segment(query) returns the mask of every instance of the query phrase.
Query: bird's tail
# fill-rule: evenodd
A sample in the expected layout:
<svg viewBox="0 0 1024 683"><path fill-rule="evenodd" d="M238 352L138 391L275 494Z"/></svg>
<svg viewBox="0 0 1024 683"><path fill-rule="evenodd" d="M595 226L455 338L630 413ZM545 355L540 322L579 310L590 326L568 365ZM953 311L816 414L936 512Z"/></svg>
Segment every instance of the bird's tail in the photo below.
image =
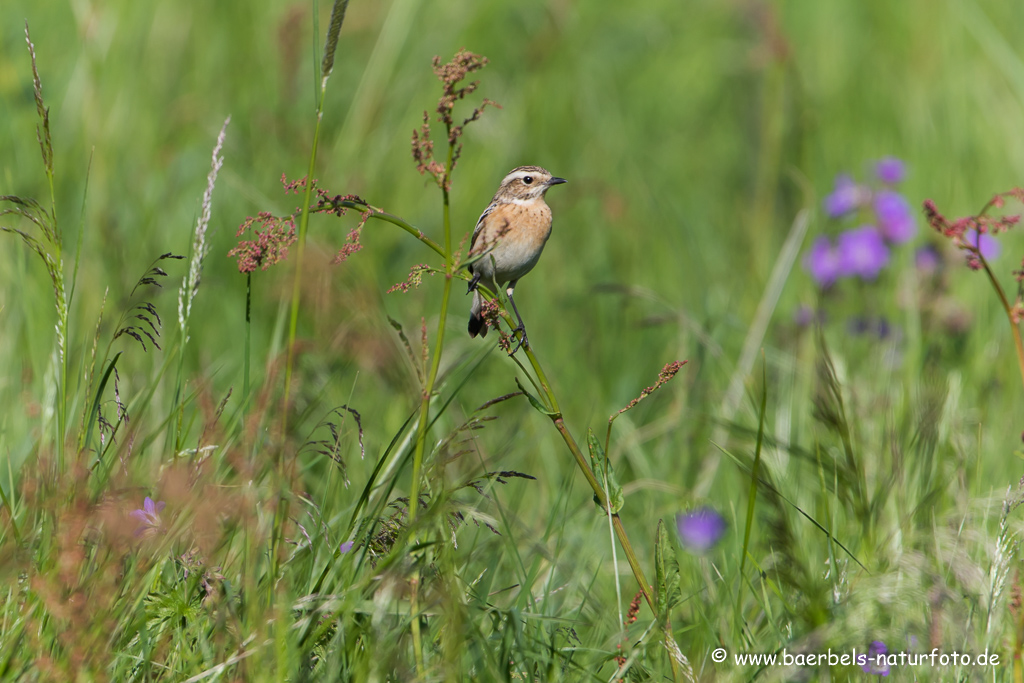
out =
<svg viewBox="0 0 1024 683"><path fill-rule="evenodd" d="M488 329L481 312L482 308L482 298L479 291L473 291L473 300L468 327L469 334L472 338L478 336L485 337Z"/></svg>

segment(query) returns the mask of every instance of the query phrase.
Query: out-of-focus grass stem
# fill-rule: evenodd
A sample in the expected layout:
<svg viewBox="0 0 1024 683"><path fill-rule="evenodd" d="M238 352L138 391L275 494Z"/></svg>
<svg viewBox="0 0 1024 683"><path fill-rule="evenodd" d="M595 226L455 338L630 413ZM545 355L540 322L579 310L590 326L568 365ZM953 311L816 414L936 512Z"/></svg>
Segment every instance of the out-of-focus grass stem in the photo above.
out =
<svg viewBox="0 0 1024 683"><path fill-rule="evenodd" d="M301 277L304 271L305 240L309 222L310 208L318 146L322 123L327 83L333 69L335 52L349 0L336 0L333 6L320 69L320 86L316 110L316 122L307 173L303 207L300 218L297 242L296 265L293 280L287 347L287 355L281 423L281 437L286 437L292 373L293 369L300 298ZM281 545L284 541L284 526L288 518L290 497L281 493L271 539L271 573L268 583L268 600L272 598L280 569L279 558ZM286 459L279 457L280 481L286 485L292 478L285 476L284 464Z"/></svg>
<svg viewBox="0 0 1024 683"><path fill-rule="evenodd" d="M445 169L444 181L441 185L443 197L443 226L445 247L443 255L446 262L446 271L434 351L428 376L422 392L420 414L415 447L409 507L409 525L412 526L416 519L419 502L420 481L426 436L429 426L429 405L437 377L443 348L446 322L451 292L452 281L455 275L451 249L450 201L450 180L454 159L454 145L450 141ZM418 676L423 678L424 664L418 614L418 599L419 573L417 568L412 579L411 592L411 623L415 660ZM449 123L446 130L451 141L451 127ZM415 546L415 536L412 541Z"/></svg>

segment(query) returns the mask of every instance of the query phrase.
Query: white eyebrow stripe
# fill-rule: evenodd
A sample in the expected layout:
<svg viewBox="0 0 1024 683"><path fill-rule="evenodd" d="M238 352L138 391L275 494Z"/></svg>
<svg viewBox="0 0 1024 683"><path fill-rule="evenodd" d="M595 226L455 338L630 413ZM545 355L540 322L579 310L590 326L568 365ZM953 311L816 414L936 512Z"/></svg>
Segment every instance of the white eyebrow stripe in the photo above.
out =
<svg viewBox="0 0 1024 683"><path fill-rule="evenodd" d="M528 176L535 176L539 173L532 171L515 171L507 175L502 182L503 184L515 179L522 179Z"/></svg>

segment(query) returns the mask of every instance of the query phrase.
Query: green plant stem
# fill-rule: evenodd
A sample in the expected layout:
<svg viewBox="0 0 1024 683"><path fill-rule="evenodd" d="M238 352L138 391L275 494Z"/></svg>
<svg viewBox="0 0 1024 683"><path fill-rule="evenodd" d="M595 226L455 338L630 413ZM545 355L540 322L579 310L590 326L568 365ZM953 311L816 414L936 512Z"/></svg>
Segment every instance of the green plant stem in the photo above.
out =
<svg viewBox="0 0 1024 683"><path fill-rule="evenodd" d="M427 430L429 423L429 407L439 368L441 353L443 346L446 318L450 299L452 278L449 273L445 280L441 309L433 356L429 373L422 392L420 414L413 463L413 475L410 490L409 521L410 526L415 521L417 514L420 483L420 477ZM445 210L447 220L447 202Z"/></svg>
<svg viewBox="0 0 1024 683"><path fill-rule="evenodd" d="M445 279L438 327L430 370L422 392L420 414L414 454L409 506L409 528L413 527L418 512L420 481L426 437L429 426L429 407L439 368L444 341L444 335L453 279L455 275L451 249L450 203L449 181L453 165L454 146L449 143L447 163L441 187L443 195L443 225L445 248L441 254L446 260ZM418 677L422 680L424 673L424 664L418 611L419 571L416 567L411 583L410 610L414 655ZM418 230L390 216L383 219L398 225L429 245L427 238ZM416 534L413 529L411 541L415 544ZM450 139L450 125L448 129Z"/></svg>
<svg viewBox="0 0 1024 683"><path fill-rule="evenodd" d="M378 210L365 204L349 200L333 202L330 206L349 208L364 211L370 211L370 218L376 218L396 225L415 237L444 259L449 262L450 246L450 236L446 238L447 251L432 240L417 228L400 218L389 213ZM445 208L447 212L447 191Z"/></svg>
<svg viewBox="0 0 1024 683"><path fill-rule="evenodd" d="M282 420L282 434L287 432L288 411L294 356L300 298L300 287L303 270L306 236L308 229L313 182L318 146L319 135L323 117L323 110L326 88L326 77L322 81L317 111L317 117L307 175L304 201L300 219L297 243L296 266L293 282L288 337Z"/></svg>
<svg viewBox="0 0 1024 683"><path fill-rule="evenodd" d="M754 517L762 449L767 399L766 361L762 349L762 390L758 430L754 456L751 472L746 519L740 567L740 579L737 589L737 598L736 615L738 620L742 613L742 599L744 583L743 579Z"/></svg>
<svg viewBox="0 0 1024 683"><path fill-rule="evenodd" d="M294 361L298 318L305 249L306 236L308 229L311 200L320 131L322 123L327 80L329 70L325 69L321 81L319 97L317 105L317 117L306 179L305 196L299 224L296 257L296 265L293 280L287 348L287 356L281 419L282 449L287 431L291 383ZM286 491L282 490L279 495L278 513L275 517L275 527L272 532L270 565L271 573L268 583L268 604L272 604L274 589L276 585L280 566L278 559L280 541L283 537L285 524L288 518L289 499ZM285 476L285 459L278 450L278 459L279 481L291 483L291 476ZM293 467L296 459L292 459Z"/></svg>
<svg viewBox="0 0 1024 683"><path fill-rule="evenodd" d="M1014 321L1013 308L1005 293L981 252L980 248L981 230L976 228L977 242L972 249L985 271L1000 300L1010 324L1016 350L1018 366L1024 384L1024 345L1018 323ZM979 219L987 214L989 210L996 206L998 199L1010 193L1004 193L995 196L987 202L977 216Z"/></svg>
<svg viewBox="0 0 1024 683"><path fill-rule="evenodd" d="M247 273L246 286L245 332L244 348L243 389L243 410L247 407L250 399L250 369L251 347L251 314L252 272Z"/></svg>
<svg viewBox="0 0 1024 683"><path fill-rule="evenodd" d="M55 266L54 270L55 288L57 296L56 304L58 315L57 328L59 352L59 364L58 371L59 392L57 398L57 437L55 446L57 450L58 476L64 475L66 464L66 454L65 443L67 424L67 404L69 365L68 342L68 333L69 305L66 292L62 251L62 239L58 227L54 186L54 177L51 156L51 161L46 168L51 200L52 238Z"/></svg>
<svg viewBox="0 0 1024 683"><path fill-rule="evenodd" d="M1016 351L1018 366L1021 374L1022 382L1024 384L1024 344L1018 324L1014 321L1013 314L1013 309L1003 289L990 268L987 262L981 254L979 249L977 256L997 294L1003 307L1009 321Z"/></svg>
<svg viewBox="0 0 1024 683"><path fill-rule="evenodd" d="M577 464L593 491L600 507L606 510L608 505L607 496L604 489L589 465L579 446L566 426L555 396L543 370L531 347L525 346L524 350L544 392L551 410L551 419L573 456ZM658 611L648 583L621 519L616 513L611 515L613 528L626 557L627 561L652 612L658 617ZM507 322L511 323L511 319L507 318Z"/></svg>
<svg viewBox="0 0 1024 683"><path fill-rule="evenodd" d="M57 288L58 330L58 343L60 347L59 384L59 392L57 409L58 431L56 447L58 456L58 475L62 476L65 471L65 441L67 418L67 391L69 368L69 360L67 351L69 307L64 278L62 247L62 239L58 225L52 151L48 129L46 133L47 140L46 145L50 147L49 161L44 154L44 163L50 195L50 217L52 221L52 240L55 256L55 276L60 282Z"/></svg>

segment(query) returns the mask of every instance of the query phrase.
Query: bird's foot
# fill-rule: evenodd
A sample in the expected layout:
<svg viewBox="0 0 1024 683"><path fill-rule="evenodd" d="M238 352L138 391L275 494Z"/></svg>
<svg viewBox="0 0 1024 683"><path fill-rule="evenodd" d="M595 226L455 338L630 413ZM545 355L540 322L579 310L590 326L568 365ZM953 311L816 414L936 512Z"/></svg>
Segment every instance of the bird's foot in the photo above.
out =
<svg viewBox="0 0 1024 683"><path fill-rule="evenodd" d="M520 333L517 344L514 349L510 351L508 355L511 356L515 354L519 349L524 347L529 348L529 344L524 324L523 326L521 323L518 327L512 330L512 336L515 337L516 333Z"/></svg>

